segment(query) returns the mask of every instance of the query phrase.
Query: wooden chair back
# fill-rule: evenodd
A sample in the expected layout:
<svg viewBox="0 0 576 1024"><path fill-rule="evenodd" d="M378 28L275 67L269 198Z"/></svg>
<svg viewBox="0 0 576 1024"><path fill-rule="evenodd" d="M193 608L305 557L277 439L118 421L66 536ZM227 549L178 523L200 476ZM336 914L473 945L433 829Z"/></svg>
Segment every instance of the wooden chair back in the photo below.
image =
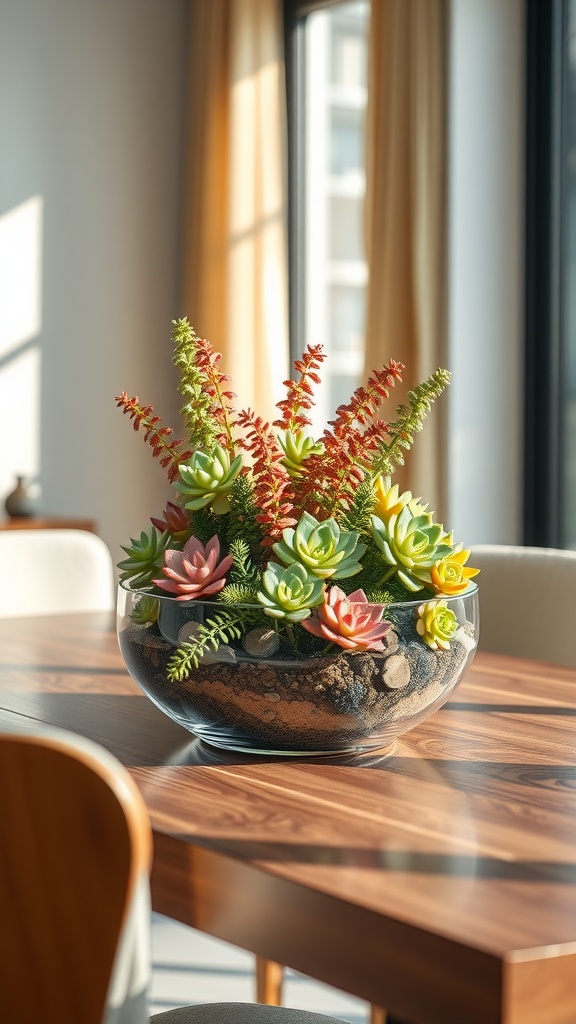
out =
<svg viewBox="0 0 576 1024"><path fill-rule="evenodd" d="M112 756L89 741L57 729L33 734L0 733L0 1018L19 1024L102 1024L108 990L119 940L137 879L150 868L151 833L147 812L136 786Z"/></svg>

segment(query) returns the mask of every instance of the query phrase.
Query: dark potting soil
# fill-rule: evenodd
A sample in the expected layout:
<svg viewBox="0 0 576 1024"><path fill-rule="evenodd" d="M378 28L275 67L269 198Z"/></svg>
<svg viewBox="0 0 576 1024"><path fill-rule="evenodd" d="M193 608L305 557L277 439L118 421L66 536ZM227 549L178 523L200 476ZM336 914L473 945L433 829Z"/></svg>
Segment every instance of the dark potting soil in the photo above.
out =
<svg viewBox="0 0 576 1024"><path fill-rule="evenodd" d="M266 749L305 750L343 749L375 734L383 746L406 729L408 718L411 726L429 714L433 706L442 704L461 674L475 645L471 625L461 626L448 651L432 651L418 639L403 643L392 630L385 639L386 652L342 653L293 661L283 658L256 659L236 650L233 663L213 660L217 653L199 664L185 681L169 683L166 677L167 664L175 649L155 627L130 624L120 635L120 645L128 670L151 698L194 732L218 727L238 734L240 743L252 742Z"/></svg>

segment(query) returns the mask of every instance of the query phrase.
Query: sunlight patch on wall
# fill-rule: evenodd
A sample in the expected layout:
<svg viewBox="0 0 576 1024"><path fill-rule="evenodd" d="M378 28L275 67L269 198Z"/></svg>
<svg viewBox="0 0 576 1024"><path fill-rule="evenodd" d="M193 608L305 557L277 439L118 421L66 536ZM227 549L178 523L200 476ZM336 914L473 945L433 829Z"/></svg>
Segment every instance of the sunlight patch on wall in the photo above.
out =
<svg viewBox="0 0 576 1024"><path fill-rule="evenodd" d="M41 325L41 282L42 226L43 206L41 197L34 196L0 217L0 357L38 335Z"/></svg>
<svg viewBox="0 0 576 1024"><path fill-rule="evenodd" d="M43 205L41 197L35 196L0 216L0 431L4 440L0 452L0 499L11 490L16 474L34 477L39 474L40 440L40 383L41 363L39 346L35 341L40 333L42 320L42 239Z"/></svg>

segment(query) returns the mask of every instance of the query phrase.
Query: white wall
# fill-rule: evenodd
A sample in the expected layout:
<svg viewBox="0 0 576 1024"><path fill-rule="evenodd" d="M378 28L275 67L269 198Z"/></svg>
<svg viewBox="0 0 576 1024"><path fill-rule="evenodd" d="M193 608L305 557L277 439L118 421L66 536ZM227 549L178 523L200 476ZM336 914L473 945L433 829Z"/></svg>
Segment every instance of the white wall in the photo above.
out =
<svg viewBox="0 0 576 1024"><path fill-rule="evenodd" d="M449 210L449 268L448 293L449 365L454 377L448 393L450 432L449 524L468 543L519 541L521 528L522 476L522 387L523 205L524 39L523 0L451 0Z"/></svg>
<svg viewBox="0 0 576 1024"><path fill-rule="evenodd" d="M150 514L160 514L167 492L164 474L113 402L122 388L150 402L169 424L177 420L176 378L170 367L170 320L188 311L177 308L181 152L185 82L185 0L0 0L0 507L16 473L38 475L44 512L94 517L104 538L119 558L118 546L147 526ZM448 393L451 473L447 522L467 542L518 540L521 514L521 421L523 77L523 1L517 0L451 0L449 227L449 363L454 379Z"/></svg>
<svg viewBox="0 0 576 1024"><path fill-rule="evenodd" d="M163 472L113 400L124 389L149 401L168 423L175 423L178 405L171 365L170 321L184 312L177 307L181 154L185 88L186 0L0 0L0 509L16 472L36 476L42 488L41 509L48 514L94 517L115 558L122 556L119 545L149 525L149 515L161 513L168 490Z"/></svg>

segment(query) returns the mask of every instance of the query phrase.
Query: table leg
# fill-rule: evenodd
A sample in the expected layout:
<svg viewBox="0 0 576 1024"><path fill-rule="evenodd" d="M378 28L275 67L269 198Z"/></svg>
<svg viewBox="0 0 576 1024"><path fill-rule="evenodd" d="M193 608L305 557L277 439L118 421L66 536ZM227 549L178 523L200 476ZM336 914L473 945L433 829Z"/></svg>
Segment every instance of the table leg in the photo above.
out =
<svg viewBox="0 0 576 1024"><path fill-rule="evenodd" d="M274 1006L282 1006L283 965L259 956L256 956L256 999L258 1003L262 1003Z"/></svg>
<svg viewBox="0 0 576 1024"><path fill-rule="evenodd" d="M386 1010L382 1007L372 1004L371 1003L370 1012L370 1024L387 1024L387 1015Z"/></svg>

